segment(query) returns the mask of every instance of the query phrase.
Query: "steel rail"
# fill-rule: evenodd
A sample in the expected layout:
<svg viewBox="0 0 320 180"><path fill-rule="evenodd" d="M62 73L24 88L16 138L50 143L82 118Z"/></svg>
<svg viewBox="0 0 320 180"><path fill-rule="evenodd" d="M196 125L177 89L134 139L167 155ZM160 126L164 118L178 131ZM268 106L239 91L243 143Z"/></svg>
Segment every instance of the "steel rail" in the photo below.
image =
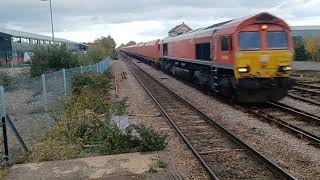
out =
<svg viewBox="0 0 320 180"><path fill-rule="evenodd" d="M319 106L320 106L320 102L313 100L309 98L305 98L294 94L293 93L289 93L288 96L294 99L295 99L308 103L313 104Z"/></svg>
<svg viewBox="0 0 320 180"><path fill-rule="evenodd" d="M142 71L149 77L166 89L184 103L196 111L209 122L213 124L217 127L227 135L236 143L248 151L258 160L264 164L271 170L278 175L286 179L296 179L295 177L289 174L286 170L282 168L270 159L260 153L255 149L249 145L244 142L222 126L212 119L210 118L201 111L192 105L187 101L179 95L177 94L168 87L147 73L141 68L132 62L130 62ZM173 120L172 120L164 109L156 99L147 88L145 85L127 62L128 67L130 70L142 85L147 92L152 98L156 103L159 108L164 115L170 122L182 138L192 151L194 155L198 158L201 163L209 173L210 174L212 178L217 179L217 177L213 172L205 161L200 155L197 151L177 126Z"/></svg>
<svg viewBox="0 0 320 180"><path fill-rule="evenodd" d="M315 99L311 97L319 97L320 99L320 86L316 86L303 83L298 83L297 86L292 89L288 96L292 98L296 99L309 103L316 105L320 105L320 101L316 100L313 100ZM307 94L307 97L300 96L299 94Z"/></svg>
<svg viewBox="0 0 320 180"><path fill-rule="evenodd" d="M300 92L304 92L314 95L320 95L320 91L309 89L304 88L300 87L294 87L293 90L300 91Z"/></svg>
<svg viewBox="0 0 320 180"><path fill-rule="evenodd" d="M320 137L314 134L302 129L283 120L275 116L258 109L254 108L245 108L241 106L241 107L238 108L243 108L253 114L257 116L262 118L270 123L275 123L278 127L283 128L286 130L288 130L295 135L300 138L301 136L305 138L309 141L313 143L311 144L319 148L320 146ZM314 115L310 113L306 112L303 111L278 102L268 102L267 100L266 104L270 106L282 110L280 111L285 111L291 114L302 117L304 122L311 122L320 125L320 117Z"/></svg>
<svg viewBox="0 0 320 180"><path fill-rule="evenodd" d="M313 145L316 147L320 147L320 137L313 134L302 129L298 127L288 123L274 116L264 112L265 111L258 110L246 109L243 111L247 111L256 116L259 117L263 118L263 119L268 121L268 123L272 123L276 124L279 128L282 128L289 131L296 136L300 138L301 136L307 139L312 142L312 146ZM243 108L242 106L241 108Z"/></svg>
<svg viewBox="0 0 320 180"><path fill-rule="evenodd" d="M270 105L281 109L300 116L304 117L306 120L314 122L319 125L320 125L320 117L304 111L290 106L284 104L279 102L271 102L267 101L266 103Z"/></svg>
<svg viewBox="0 0 320 180"><path fill-rule="evenodd" d="M320 89L320 86L319 85L315 86L317 85L313 85L305 83L297 83L297 86L300 87L308 88L313 89Z"/></svg>

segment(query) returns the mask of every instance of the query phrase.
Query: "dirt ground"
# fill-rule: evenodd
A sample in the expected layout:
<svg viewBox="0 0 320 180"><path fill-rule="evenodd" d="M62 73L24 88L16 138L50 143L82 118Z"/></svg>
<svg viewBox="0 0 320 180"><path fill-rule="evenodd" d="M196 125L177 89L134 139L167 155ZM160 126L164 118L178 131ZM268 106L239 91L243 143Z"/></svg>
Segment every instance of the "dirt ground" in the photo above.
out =
<svg viewBox="0 0 320 180"><path fill-rule="evenodd" d="M107 156L93 157L63 161L54 161L28 164L16 165L9 169L9 172L5 179L10 180L31 180L54 179L70 180L71 179L79 180L92 179L97 179L120 180L118 179L143 180L149 179L156 180L164 179L173 180L172 175L164 172L152 173L145 173L149 171L150 167L155 165L159 159L158 155L155 153L148 153L144 154L138 153L128 153L130 154L113 155Z"/></svg>

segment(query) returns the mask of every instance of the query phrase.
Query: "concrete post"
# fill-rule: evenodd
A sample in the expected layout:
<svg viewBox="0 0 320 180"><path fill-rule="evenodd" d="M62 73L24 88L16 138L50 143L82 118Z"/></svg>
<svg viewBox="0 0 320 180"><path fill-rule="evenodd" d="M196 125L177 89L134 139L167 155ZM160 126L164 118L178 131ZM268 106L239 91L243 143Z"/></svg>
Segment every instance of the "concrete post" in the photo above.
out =
<svg viewBox="0 0 320 180"><path fill-rule="evenodd" d="M6 116L6 107L5 100L4 87L2 86L0 86L0 90L1 102L1 110L2 116L6 117L4 116Z"/></svg>
<svg viewBox="0 0 320 180"><path fill-rule="evenodd" d="M67 94L67 88L66 75L66 74L64 67L62 71L63 73L63 78L64 92L65 97Z"/></svg>
<svg viewBox="0 0 320 180"><path fill-rule="evenodd" d="M42 82L43 94L43 98L44 114L44 118L47 129L48 128L50 127L49 122L48 107L47 92L46 87L46 83L45 74L42 74Z"/></svg>

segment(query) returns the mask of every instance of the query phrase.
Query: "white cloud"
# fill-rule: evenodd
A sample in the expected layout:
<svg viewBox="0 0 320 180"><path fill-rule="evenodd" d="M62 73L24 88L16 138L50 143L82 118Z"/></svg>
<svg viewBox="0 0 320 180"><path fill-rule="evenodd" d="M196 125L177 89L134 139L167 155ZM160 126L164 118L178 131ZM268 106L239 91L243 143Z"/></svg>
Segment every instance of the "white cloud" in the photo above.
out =
<svg viewBox="0 0 320 180"><path fill-rule="evenodd" d="M206 0L181 0L177 1L165 0L92 0L88 1L70 0L52 0L54 11L55 36L81 42L86 41L93 41L96 37L111 35L116 41L118 45L133 40L138 42L156 39L165 37L169 29L183 21L193 28L197 28L210 25L219 22L244 16L250 15L264 11L268 11L285 20L291 25L320 25L320 16L318 10L320 4L320 0L269 0L265 1L257 0L226 0L222 1ZM20 30L51 35L49 12L48 3L37 0L1 0L0 5L1 9L0 14L0 26Z"/></svg>
<svg viewBox="0 0 320 180"><path fill-rule="evenodd" d="M164 23L157 21L134 21L132 22L116 24L105 24L91 25L80 29L66 30L62 32L57 32L56 35L58 37L66 38L71 40L83 42L91 41L96 38L98 38L102 36L106 36L110 34L117 42L117 44L126 43L130 40L133 40L138 42L142 41L146 41L163 37L162 34L158 35L151 33L158 31L165 31L166 29ZM47 34L50 35L50 33Z"/></svg>

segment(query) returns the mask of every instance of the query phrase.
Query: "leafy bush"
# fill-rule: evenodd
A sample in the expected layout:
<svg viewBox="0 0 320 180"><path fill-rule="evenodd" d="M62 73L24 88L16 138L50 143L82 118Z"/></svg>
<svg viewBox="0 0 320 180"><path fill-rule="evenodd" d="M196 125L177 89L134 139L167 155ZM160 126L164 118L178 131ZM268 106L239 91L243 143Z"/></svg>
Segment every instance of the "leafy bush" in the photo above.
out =
<svg viewBox="0 0 320 180"><path fill-rule="evenodd" d="M109 35L110 36L98 38L94 41L93 45L91 45L86 53L84 53L78 54L78 60L80 64L85 65L93 64L98 62L102 59L106 57L111 57L113 60L115 57L115 50L116 44L113 38Z"/></svg>
<svg viewBox="0 0 320 180"><path fill-rule="evenodd" d="M159 151L164 149L166 145L166 137L164 137L155 132L151 129L143 125L132 125L128 127L124 130L120 130L113 122L108 123L105 127L90 140L93 144L97 145L95 150L96 150L101 154L115 154L133 152L137 151L142 152L155 151Z"/></svg>
<svg viewBox="0 0 320 180"><path fill-rule="evenodd" d="M66 159L83 157L89 155L95 154L102 155L125 153L139 151L156 151L164 149L166 145L165 138L156 133L150 129L142 125L132 125L123 130L118 128L111 119L111 114L120 114L124 112L125 100L113 104L109 96L109 91L111 87L112 77L110 72L106 72L101 75L91 74L92 73L82 74L74 77L72 81L72 95L65 100L65 111L62 117L53 117L57 121L55 126L51 128L41 142L35 145L30 156L29 160L34 162L52 160Z"/></svg>
<svg viewBox="0 0 320 180"><path fill-rule="evenodd" d="M47 72L59 70L63 68L70 68L79 66L83 65L84 66L96 63L108 56L114 59L115 55L115 50L116 44L113 38L109 35L108 37L102 37L95 40L93 44L89 47L88 52L80 52L76 53L69 51L65 45L36 46L33 50L33 54L32 59L30 72L32 77L38 76Z"/></svg>
<svg viewBox="0 0 320 180"><path fill-rule="evenodd" d="M75 94L80 94L83 89L85 89L89 86L94 86L92 85L96 84L96 74L92 73L84 73L86 74L75 75L72 80L72 93Z"/></svg>
<svg viewBox="0 0 320 180"><path fill-rule="evenodd" d="M113 107L113 111L115 115L120 116L125 114L126 106L126 101L127 99L125 98L122 100L114 103L112 109Z"/></svg>
<svg viewBox="0 0 320 180"><path fill-rule="evenodd" d="M166 145L166 137L164 137L160 135L151 129L146 127L142 125L132 125L132 128L137 131L138 135L139 135L138 140L139 143L138 150L143 152L150 151L159 151L164 149Z"/></svg>
<svg viewBox="0 0 320 180"><path fill-rule="evenodd" d="M33 49L33 53L31 67L30 72L32 77L38 76L44 73L46 73L50 71L54 71L59 70L63 68L70 68L75 67L80 65L75 54L68 50L66 46L62 45L52 45L50 46L37 46Z"/></svg>
<svg viewBox="0 0 320 180"><path fill-rule="evenodd" d="M112 75L110 71L106 71L101 75L99 76L94 73L87 73L76 75L73 77L72 82L72 93L78 95L82 91L87 90L94 91L94 93L105 93L105 95L109 96L109 90L111 87Z"/></svg>
<svg viewBox="0 0 320 180"><path fill-rule="evenodd" d="M14 83L14 78L12 77L6 72L1 71L0 74L0 85L5 86L3 87L9 88L9 89L13 87Z"/></svg>

